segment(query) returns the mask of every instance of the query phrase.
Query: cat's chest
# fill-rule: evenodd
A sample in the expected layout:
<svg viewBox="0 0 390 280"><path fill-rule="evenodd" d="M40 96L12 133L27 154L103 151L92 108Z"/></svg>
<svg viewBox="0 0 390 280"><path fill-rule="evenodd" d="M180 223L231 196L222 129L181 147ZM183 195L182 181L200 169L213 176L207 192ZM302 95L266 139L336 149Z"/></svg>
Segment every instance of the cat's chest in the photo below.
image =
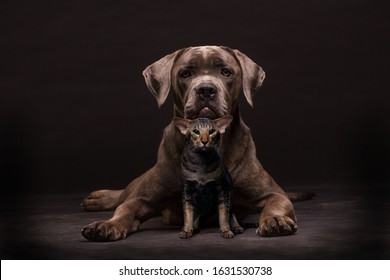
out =
<svg viewBox="0 0 390 280"><path fill-rule="evenodd" d="M182 157L182 173L183 179L191 181L196 181L201 184L204 185L210 182L215 182L219 180L222 174L221 161L219 157L214 155L201 155L190 153L184 153Z"/></svg>

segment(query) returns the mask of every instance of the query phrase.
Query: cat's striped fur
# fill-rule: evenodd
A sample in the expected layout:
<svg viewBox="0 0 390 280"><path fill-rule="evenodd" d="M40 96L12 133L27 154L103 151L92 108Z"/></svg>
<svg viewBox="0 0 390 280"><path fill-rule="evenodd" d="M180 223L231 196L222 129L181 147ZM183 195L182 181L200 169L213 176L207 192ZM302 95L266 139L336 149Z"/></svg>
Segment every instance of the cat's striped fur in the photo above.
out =
<svg viewBox="0 0 390 280"><path fill-rule="evenodd" d="M232 180L228 171L224 165L218 147L221 136L229 125L233 117L228 116L223 118L212 120L205 118L200 118L193 120L175 118L174 122L177 128L187 137L187 141L182 153L181 162L181 167L183 183L183 193L184 225L179 235L180 238L188 238L192 236L194 231L198 230L204 221L210 217L218 210L218 215L221 233L224 238L230 238L234 237L234 233L242 233L243 229L238 223L232 211L231 203L233 187Z"/></svg>

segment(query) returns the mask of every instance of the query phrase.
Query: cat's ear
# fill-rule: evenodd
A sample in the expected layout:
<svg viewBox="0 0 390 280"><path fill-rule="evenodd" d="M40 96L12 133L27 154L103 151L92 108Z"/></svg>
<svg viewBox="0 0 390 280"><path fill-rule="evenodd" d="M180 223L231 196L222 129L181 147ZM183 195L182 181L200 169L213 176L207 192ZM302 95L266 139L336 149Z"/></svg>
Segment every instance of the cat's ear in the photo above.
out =
<svg viewBox="0 0 390 280"><path fill-rule="evenodd" d="M176 117L172 120L177 129L178 128L183 135L186 135L189 127L192 122L191 120Z"/></svg>
<svg viewBox="0 0 390 280"><path fill-rule="evenodd" d="M265 78L265 73L261 67L259 66L248 57L244 54L237 50L233 50L236 57L240 64L242 71L242 84L244 95L248 103L253 107L253 98L255 93L259 89L263 82Z"/></svg>
<svg viewBox="0 0 390 280"><path fill-rule="evenodd" d="M171 71L175 61L178 55L182 53L184 49L181 49L171 54L167 55L159 60L150 65L143 71L143 75L147 86L153 95L156 99L159 107L164 103L169 93L171 86Z"/></svg>
<svg viewBox="0 0 390 280"><path fill-rule="evenodd" d="M225 117L219 118L212 121L215 126L217 127L219 133L222 134L224 133L227 128L230 124L233 118L232 116L227 116Z"/></svg>

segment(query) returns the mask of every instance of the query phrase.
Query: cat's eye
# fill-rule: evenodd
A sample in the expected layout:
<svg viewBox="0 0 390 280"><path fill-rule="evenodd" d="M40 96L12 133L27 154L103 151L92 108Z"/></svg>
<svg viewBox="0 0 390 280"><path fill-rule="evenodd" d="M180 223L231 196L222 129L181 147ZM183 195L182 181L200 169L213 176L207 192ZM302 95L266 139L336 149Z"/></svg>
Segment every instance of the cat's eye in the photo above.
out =
<svg viewBox="0 0 390 280"><path fill-rule="evenodd" d="M199 135L200 135L200 131L196 129L194 129L193 132L194 134Z"/></svg>
<svg viewBox="0 0 390 280"><path fill-rule="evenodd" d="M215 133L217 131L214 129L210 129L209 131L209 135L211 135Z"/></svg>

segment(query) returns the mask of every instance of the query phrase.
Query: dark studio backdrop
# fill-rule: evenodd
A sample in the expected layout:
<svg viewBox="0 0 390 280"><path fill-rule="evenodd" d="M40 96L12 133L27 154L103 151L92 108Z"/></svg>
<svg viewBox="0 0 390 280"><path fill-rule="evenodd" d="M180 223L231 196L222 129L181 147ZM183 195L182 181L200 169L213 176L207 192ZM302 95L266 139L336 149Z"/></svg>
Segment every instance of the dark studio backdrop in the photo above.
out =
<svg viewBox="0 0 390 280"><path fill-rule="evenodd" d="M120 188L153 165L163 129L172 118L172 98L159 110L142 77L143 69L161 57L182 47L207 44L228 46L239 49L264 68L267 74L266 80L255 98L255 109L251 109L242 99L242 113L246 122L252 129L260 160L266 169L287 191L289 186L328 184L361 184L389 182L390 132L388 76L389 38L386 26L389 16L389 9L372 1L199 1L191 3L183 1L3 1L0 5L1 36L1 101L0 137L2 184L12 191L23 192L87 192L98 187Z"/></svg>
<svg viewBox="0 0 390 280"><path fill-rule="evenodd" d="M229 46L240 50L261 66L267 74L264 84L255 98L255 108L251 109L242 98L241 110L245 121L251 127L260 160L268 172L288 191L291 187L310 186L315 193L316 186L325 184L342 186L353 185L363 186L370 191L389 182L390 137L389 88L389 37L387 25L390 16L389 9L380 3L372 1L238 1L41 1L2 1L0 5L0 50L1 56L0 97L0 162L2 191L6 194L57 193L86 193L99 188L121 188L154 164L163 129L171 121L173 110L171 97L160 110L146 86L142 74L144 68L165 55L183 47L208 44Z"/></svg>

